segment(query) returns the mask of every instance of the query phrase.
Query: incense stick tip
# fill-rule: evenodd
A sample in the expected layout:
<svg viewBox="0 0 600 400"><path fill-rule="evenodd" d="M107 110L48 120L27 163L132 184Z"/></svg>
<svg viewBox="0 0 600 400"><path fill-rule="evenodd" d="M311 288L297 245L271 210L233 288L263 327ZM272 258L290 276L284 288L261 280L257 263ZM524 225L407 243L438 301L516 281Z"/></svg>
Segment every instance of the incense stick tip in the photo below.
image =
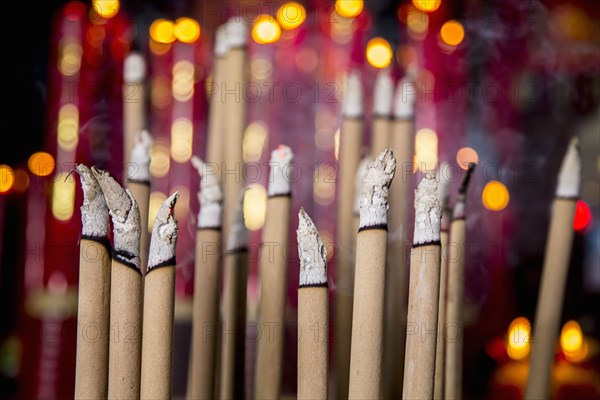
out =
<svg viewBox="0 0 600 400"><path fill-rule="evenodd" d="M132 52L125 58L124 65L124 81L127 83L135 82L137 83L141 82L145 79L146 75L146 63L142 55L136 52Z"/></svg>
<svg viewBox="0 0 600 400"><path fill-rule="evenodd" d="M174 208L180 193L175 192L164 201L158 211L153 227L148 260L148 272L153 268L165 265L174 265L175 261L176 245L178 233L178 222L174 216Z"/></svg>
<svg viewBox="0 0 600 400"><path fill-rule="evenodd" d="M414 79L416 73L413 69L409 69L403 78L399 80L396 87L394 103L394 117L398 119L408 119L414 117L416 99L417 97L417 86Z"/></svg>
<svg viewBox="0 0 600 400"><path fill-rule="evenodd" d="M360 72L355 70L347 74L346 86L342 108L342 116L349 118L359 118L363 116L363 90L361 80Z"/></svg>
<svg viewBox="0 0 600 400"><path fill-rule="evenodd" d="M78 164L76 169L80 176L83 193L83 203L81 207L82 223L82 235L86 236L102 238L107 236L109 231L109 211L101 188L89 168L82 164Z"/></svg>
<svg viewBox="0 0 600 400"><path fill-rule="evenodd" d="M234 250L246 247L248 243L248 231L245 224L244 215L244 198L245 190L240 195L240 196L236 209L228 239L227 247L227 251L234 251Z"/></svg>
<svg viewBox="0 0 600 400"><path fill-rule="evenodd" d="M327 284L327 273L326 266L327 254L325 246L313 221L302 207L299 212L299 223L297 231L298 249L300 257L300 273L299 286L318 286Z"/></svg>
<svg viewBox="0 0 600 400"><path fill-rule="evenodd" d="M375 84L373 106L373 111L376 116L387 117L391 115L394 95L394 84L389 69L383 69L378 72Z"/></svg>
<svg viewBox="0 0 600 400"><path fill-rule="evenodd" d="M200 205L200 211L198 215L198 228L217 228L221 226L221 221L223 194L221 185L215 174L210 169L210 165L203 162L198 156L192 156L191 163L197 170L200 176L200 189L198 193L198 197Z"/></svg>
<svg viewBox="0 0 600 400"><path fill-rule="evenodd" d="M283 145L279 145L278 148L272 151L270 161L271 173L268 188L268 196L283 195L287 195L291 193L291 187L292 179L291 175L294 169L290 165L293 160L293 154L290 147Z"/></svg>
<svg viewBox="0 0 600 400"><path fill-rule="evenodd" d="M387 225L387 212L389 207L388 200L389 188L395 173L396 163L392 150L388 148L378 155L376 159L368 165L362 184L360 207L360 228L372 226Z"/></svg>
<svg viewBox="0 0 600 400"><path fill-rule="evenodd" d="M579 144L576 136L570 142L566 153L563 159L559 173L556 194L559 197L572 198L576 198L580 196L581 173L581 164Z"/></svg>
<svg viewBox="0 0 600 400"><path fill-rule="evenodd" d="M130 156L130 171L127 178L132 180L150 182L150 172L149 168L150 164L150 151L153 144L153 140L151 134L146 130L141 130L136 136L134 146Z"/></svg>
<svg viewBox="0 0 600 400"><path fill-rule="evenodd" d="M354 206L353 210L356 215L360 215L360 204L362 189L362 183L365 177L367 170L368 165L372 162L372 158L366 155L360 162L357 168L355 178L355 191Z"/></svg>
<svg viewBox="0 0 600 400"><path fill-rule="evenodd" d="M224 57L229 50L229 46L227 30L227 24L222 24L217 28L215 36L214 53L216 57Z"/></svg>
<svg viewBox="0 0 600 400"><path fill-rule="evenodd" d="M415 192L415 217L414 240L414 244L424 244L432 242L436 242L440 240L440 227L442 212L440 204L438 200L438 185L434 173L429 173L422 179Z"/></svg>
<svg viewBox="0 0 600 400"><path fill-rule="evenodd" d="M245 47L247 43L249 30L248 25L243 17L237 16L229 19L226 26L228 47L229 49L234 48Z"/></svg>

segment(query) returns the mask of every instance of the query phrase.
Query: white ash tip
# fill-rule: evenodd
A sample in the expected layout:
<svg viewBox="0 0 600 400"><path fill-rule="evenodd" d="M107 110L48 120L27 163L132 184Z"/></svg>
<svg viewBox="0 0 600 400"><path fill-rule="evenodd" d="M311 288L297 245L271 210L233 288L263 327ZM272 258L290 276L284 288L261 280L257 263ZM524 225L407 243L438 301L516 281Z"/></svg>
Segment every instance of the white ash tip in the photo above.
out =
<svg viewBox="0 0 600 400"><path fill-rule="evenodd" d="M271 154L270 164L271 172L268 188L268 196L285 195L289 195L291 192L291 175L294 169L290 167L290 165L293 159L293 154L290 147L283 145L279 145L277 149L273 150Z"/></svg>
<svg viewBox="0 0 600 400"><path fill-rule="evenodd" d="M367 170L364 178L362 184L360 207L360 228L384 225L387 225L387 217L389 205L388 200L389 188L395 173L396 163L392 150L388 148L378 155L376 159L367 166Z"/></svg>
<svg viewBox="0 0 600 400"><path fill-rule="evenodd" d="M353 210L355 215L360 215L360 203L362 191L362 184L366 174L368 165L372 162L372 158L366 155L360 162L357 168L355 178L354 187L355 191L354 204Z"/></svg>
<svg viewBox="0 0 600 400"><path fill-rule="evenodd" d="M359 71L351 71L347 76L344 99L342 107L342 116L349 118L361 118L363 115L363 90L360 73Z"/></svg>
<svg viewBox="0 0 600 400"><path fill-rule="evenodd" d="M199 157L193 156L191 160L192 164L197 170L200 177L200 189L198 193L198 197L200 205L200 210L198 216L198 228L217 228L221 227L221 221L223 194L219 180L211 169L209 164L203 162Z"/></svg>
<svg viewBox="0 0 600 400"><path fill-rule="evenodd" d="M558 178L558 182L556 192L556 197L574 198L578 198L580 194L581 174L581 162L579 146L577 137L573 137L570 142L566 153L562 161Z"/></svg>
<svg viewBox="0 0 600 400"><path fill-rule="evenodd" d="M246 247L248 243L248 231L245 224L244 215L243 205L244 201L244 191L241 192L238 204L235 211L228 239L227 246L227 251L234 251Z"/></svg>
<svg viewBox="0 0 600 400"><path fill-rule="evenodd" d="M145 79L146 75L146 63L142 55L136 52L132 52L125 58L124 65L124 78L125 82L141 82Z"/></svg>
<svg viewBox="0 0 600 400"><path fill-rule="evenodd" d="M249 28L247 23L243 17L238 16L230 18L226 24L227 39L227 43L228 49L244 47L248 44L247 43L249 32Z"/></svg>
<svg viewBox="0 0 600 400"><path fill-rule="evenodd" d="M394 94L394 84L388 67L379 71L375 84L373 106L373 112L376 116L387 117L392 114L392 110Z"/></svg>
<svg viewBox="0 0 600 400"><path fill-rule="evenodd" d="M415 105L417 98L417 86L414 77L416 72L413 68L409 68L402 79L399 80L396 86L394 102L394 109L393 113L395 118L400 119L410 119L414 117L415 111Z"/></svg>
<svg viewBox="0 0 600 400"><path fill-rule="evenodd" d="M178 222L174 216L174 208L180 193L175 192L164 201L159 210L153 226L148 262L148 273L153 268L166 265L170 262L175 263L176 246L178 231Z"/></svg>
<svg viewBox="0 0 600 400"><path fill-rule="evenodd" d="M107 236L109 232L109 211L101 188L89 168L82 164L78 164L76 169L80 176L83 193L83 204L81 208L82 222L82 235L90 237L102 238Z"/></svg>
<svg viewBox="0 0 600 400"><path fill-rule="evenodd" d="M415 192L415 218L414 239L413 243L416 245L425 244L433 242L438 242L440 239L441 220L442 212L440 204L438 200L438 185L434 173L429 173L422 179Z"/></svg>
<svg viewBox="0 0 600 400"><path fill-rule="evenodd" d="M218 27L216 31L215 36L214 53L216 57L224 57L229 50L228 34L227 29L227 24L223 24Z"/></svg>
<svg viewBox="0 0 600 400"><path fill-rule="evenodd" d="M150 150L153 144L153 138L147 130L143 130L136 135L135 142L130 158L130 163L131 171L128 175L128 178L135 181L150 182Z"/></svg>
<svg viewBox="0 0 600 400"><path fill-rule="evenodd" d="M326 249L314 223L302 207L299 213L299 223L297 231L298 249L300 257L300 273L299 286L318 286L327 284L327 277L326 262L327 258Z"/></svg>

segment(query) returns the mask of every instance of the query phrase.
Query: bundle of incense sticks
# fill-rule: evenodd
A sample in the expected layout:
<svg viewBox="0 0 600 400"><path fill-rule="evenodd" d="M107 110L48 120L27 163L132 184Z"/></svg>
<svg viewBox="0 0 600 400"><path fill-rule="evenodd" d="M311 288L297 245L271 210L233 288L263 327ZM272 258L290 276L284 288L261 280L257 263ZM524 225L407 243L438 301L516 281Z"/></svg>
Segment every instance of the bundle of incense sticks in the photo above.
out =
<svg viewBox="0 0 600 400"><path fill-rule="evenodd" d="M328 328L329 324L327 271L326 266L327 258L326 249L313 222L302 207L299 213L299 223L297 231L298 249L300 260L300 274L298 294L298 399L326 399L328 395Z"/></svg>
<svg viewBox="0 0 600 400"><path fill-rule="evenodd" d="M396 161L391 150L387 149L378 156L368 167L363 182L360 209L360 226L357 238L352 332L350 374L348 394L348 399L375 399L381 397L384 294L387 238L388 191L395 172Z"/></svg>
<svg viewBox="0 0 600 400"><path fill-rule="evenodd" d="M174 322L176 247L178 230L177 221L174 217L174 208L179 194L176 192L166 199L160 208L154 221L147 272L144 281L143 329L140 395L140 399L167 399L171 397L172 387L173 327Z"/></svg>
<svg viewBox="0 0 600 400"><path fill-rule="evenodd" d="M405 360L403 390L403 399L433 399L437 330L440 264L441 247L440 242L440 231L441 209L437 196L437 183L434 173L428 173L419 185L415 193L415 219L413 248L411 253L410 270L409 298L407 320L406 355Z"/></svg>
<svg viewBox="0 0 600 400"><path fill-rule="evenodd" d="M110 245L108 240L109 226L109 218L108 209L101 189L91 171L81 163L77 168L81 181L84 198L81 209L82 217L82 233L80 245L79 289L78 312L78 327L75 382L75 398L79 399L106 398L108 383L109 329L110 295Z"/></svg>
<svg viewBox="0 0 600 400"><path fill-rule="evenodd" d="M394 85L389 68L380 70L376 79L374 91L372 128L371 151L372 157L376 157L380 152L391 146L391 119L394 91Z"/></svg>
<svg viewBox="0 0 600 400"><path fill-rule="evenodd" d="M102 191L114 226L111 277L110 323L112 328L110 332L109 359L108 398L140 398L140 389L142 314L142 296L143 278L140 268L140 216L137 204L130 192L125 190L106 172L92 167L92 172Z"/></svg>
<svg viewBox="0 0 600 400"><path fill-rule="evenodd" d="M148 222L150 187L150 149L154 141L148 131L144 130L137 134L134 146L130 156L129 169L126 180L125 186L131 193L136 200L140 211L141 227L140 251L141 263L141 270L144 275L146 271L148 260L148 247L149 243Z"/></svg>
<svg viewBox="0 0 600 400"><path fill-rule="evenodd" d="M143 130L145 123L145 113L144 106L145 92L144 81L146 77L146 63L142 55L136 52L131 52L125 59L124 63L123 88L123 146L124 182L129 171L129 157L134 147L136 135Z"/></svg>
<svg viewBox="0 0 600 400"><path fill-rule="evenodd" d="M452 340L448 340L446 344L445 361L445 399L462 399L462 375L463 329L465 256L467 252L465 248L466 226L466 218L465 209L467 189L475 167L475 163L470 163L462 183L459 189L457 200L454 208L450 231L450 244L448 252L446 319L445 324L456 328L460 333Z"/></svg>
<svg viewBox="0 0 600 400"><path fill-rule="evenodd" d="M580 191L581 175L581 163L577 138L573 138L570 143L561 165L552 212L543 268L541 285L537 305L532 346L531 363L529 371L526 394L526 399L532 399L549 398L551 372L559 330L560 320L573 238L573 230L572 226Z"/></svg>
<svg viewBox="0 0 600 400"><path fill-rule="evenodd" d="M261 257L259 261L259 271L261 283L261 291L259 309L259 326L262 332L272 332L272 335L263 334L258 337L257 346L255 383L254 390L256 399L276 399L280 397L283 354L287 276L287 247L289 232L291 197L290 165L293 157L290 147L282 145L277 149L273 151L270 159L271 171L268 192L267 213L263 231ZM270 249L265 246L274 246L275 250Z"/></svg>
<svg viewBox="0 0 600 400"><path fill-rule="evenodd" d="M335 338L336 393L337 397L345 399L348 395L348 383L350 359L350 343L352 324L352 318L353 266L354 256L352 252L355 233L352 228L354 181L356 172L360 159L364 124L363 115L363 91L359 73L355 71L348 74L342 112L343 117L340 136L339 157L339 182L337 190L338 205L336 235L337 241L335 318Z"/></svg>
<svg viewBox="0 0 600 400"><path fill-rule="evenodd" d="M188 391L188 399L210 399L214 397L216 364L218 351L217 346L219 315L220 276L221 254L221 218L223 195L218 178L213 174L208 172L206 164L197 157L192 157L192 163L201 177L199 194L200 210L198 217L198 228L196 236L196 249L194 287L191 358Z"/></svg>

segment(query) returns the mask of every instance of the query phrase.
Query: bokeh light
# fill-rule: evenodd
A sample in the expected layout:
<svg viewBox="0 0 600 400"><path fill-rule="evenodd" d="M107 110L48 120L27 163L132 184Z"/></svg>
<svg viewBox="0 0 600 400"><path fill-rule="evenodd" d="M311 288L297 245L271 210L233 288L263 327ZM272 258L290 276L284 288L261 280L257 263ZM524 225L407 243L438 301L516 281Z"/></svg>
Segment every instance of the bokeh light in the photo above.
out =
<svg viewBox="0 0 600 400"><path fill-rule="evenodd" d="M179 163L184 163L189 161L192 154L193 132L193 124L188 118L179 118L172 122L171 133L171 156L173 160Z"/></svg>
<svg viewBox="0 0 600 400"><path fill-rule="evenodd" d="M507 352L510 358L514 360L521 360L528 356L530 352L531 329L531 325L527 318L523 317L518 317L513 320L509 326L507 337Z"/></svg>
<svg viewBox="0 0 600 400"><path fill-rule="evenodd" d="M578 200L576 206L576 210L574 218L573 226L574 230L578 232L582 232L586 230L590 224L592 219L592 214L589 206L582 200Z"/></svg>
<svg viewBox="0 0 600 400"><path fill-rule="evenodd" d="M332 164L320 164L315 170L313 184L313 199L319 204L325 206L331 204L334 199L335 195L336 171Z"/></svg>
<svg viewBox="0 0 600 400"><path fill-rule="evenodd" d="M418 131L415 136L415 163L417 168L423 172L430 171L435 171L438 159L438 140L436 132L427 128L423 128Z"/></svg>
<svg viewBox="0 0 600 400"><path fill-rule="evenodd" d="M415 40L422 40L426 37L429 27L429 16L421 11L416 11L407 15L406 22L409 36Z"/></svg>
<svg viewBox="0 0 600 400"><path fill-rule="evenodd" d="M79 138L79 112L77 106L73 104L65 104L60 109L58 114L57 133L57 141L60 148L66 151L74 151L77 146Z"/></svg>
<svg viewBox="0 0 600 400"><path fill-rule="evenodd" d="M486 184L482 193L482 200L483 204L488 210L495 211L501 211L508 205L509 201L509 192L505 185L500 182L496 181L491 181Z"/></svg>
<svg viewBox="0 0 600 400"><path fill-rule="evenodd" d="M580 326L576 321L572 320L566 322L561 331L560 340L561 347L566 358L572 362L582 362L587 356L589 350Z"/></svg>
<svg viewBox="0 0 600 400"><path fill-rule="evenodd" d="M277 12L277 20L283 30L290 30L294 29L298 27L305 21L306 17L306 9L300 3L296 2L287 2L280 7Z"/></svg>
<svg viewBox="0 0 600 400"><path fill-rule="evenodd" d="M195 67L190 61L182 60L175 63L172 70L173 79L172 82L172 94L175 99L181 102L189 101L193 96L194 92L195 74Z"/></svg>
<svg viewBox="0 0 600 400"><path fill-rule="evenodd" d="M196 42L199 38L201 33L201 29L199 24L196 20L187 17L183 17L176 20L173 32L175 37L181 42L186 43L192 43Z"/></svg>
<svg viewBox="0 0 600 400"><path fill-rule="evenodd" d="M456 46L460 44L464 39L465 33L463 26L459 22L454 20L451 20L444 23L440 30L440 36L442 41L446 44L450 46Z"/></svg>
<svg viewBox="0 0 600 400"><path fill-rule="evenodd" d="M164 142L164 140L157 139L152 146L150 150L150 156L151 160L149 168L152 176L157 178L161 178L167 175L169 171L170 167L170 154L168 144Z"/></svg>
<svg viewBox="0 0 600 400"><path fill-rule="evenodd" d="M469 147L464 147L459 149L456 156L456 160L458 164L463 170L467 170L469 163L473 163L478 164L479 161L478 154L475 150Z"/></svg>
<svg viewBox="0 0 600 400"><path fill-rule="evenodd" d="M432 12L437 10L441 5L442 0L412 0L413 4L418 10L426 12Z"/></svg>
<svg viewBox="0 0 600 400"><path fill-rule="evenodd" d="M351 18L358 16L362 11L364 7L364 0L336 0L335 7L336 12L342 17Z"/></svg>
<svg viewBox="0 0 600 400"><path fill-rule="evenodd" d="M72 217L74 212L75 190L75 182L73 176L71 176L69 172L63 172L56 175L53 185L51 207L53 216L60 221L69 221Z"/></svg>
<svg viewBox="0 0 600 400"><path fill-rule="evenodd" d="M261 158L268 136L268 128L265 122L261 121L255 121L248 125L245 131L243 141L243 156L244 162L258 162Z"/></svg>
<svg viewBox="0 0 600 400"><path fill-rule="evenodd" d="M80 72L83 49L80 43L71 38L65 38L60 42L59 47L60 48L59 52L60 56L57 65L60 73L65 76L75 76Z"/></svg>
<svg viewBox="0 0 600 400"><path fill-rule="evenodd" d="M150 37L156 42L165 44L172 43L176 40L175 33L175 26L173 22L169 20L163 19L157 19L151 24L150 29Z"/></svg>
<svg viewBox="0 0 600 400"><path fill-rule="evenodd" d="M26 170L20 168L16 168L14 172L14 182L12 190L17 193L21 193L25 191L29 186L30 178L29 180L29 175ZM1 172L0 175L1 178Z"/></svg>
<svg viewBox="0 0 600 400"><path fill-rule="evenodd" d="M54 171L55 167L55 161L53 157L48 153L44 152L35 152L28 160L28 167L31 173L37 176L48 176Z"/></svg>
<svg viewBox="0 0 600 400"><path fill-rule="evenodd" d="M388 41L382 38L377 37L370 40L367 45L366 54L367 59L370 65L377 68L384 68L388 66L391 62L393 54L391 47Z"/></svg>
<svg viewBox="0 0 600 400"><path fill-rule="evenodd" d="M274 43L280 38L281 34L281 28L278 23L273 17L269 15L263 14L258 17L255 22L252 31L252 37L254 41L260 44L269 44Z"/></svg>
<svg viewBox="0 0 600 400"><path fill-rule="evenodd" d="M100 16L106 19L110 19L117 15L120 8L120 4L119 0L93 0L92 5L95 12Z"/></svg>
<svg viewBox="0 0 600 400"><path fill-rule="evenodd" d="M153 227L153 224L160 208L162 204L167 198L166 194L162 192L157 191L150 194L148 212L148 230L151 231Z"/></svg>
<svg viewBox="0 0 600 400"><path fill-rule="evenodd" d="M8 165L2 164L0 167L0 194L7 193L13 186L15 179L14 172L12 168Z"/></svg>
<svg viewBox="0 0 600 400"><path fill-rule="evenodd" d="M250 184L244 194L243 210L245 223L247 229L254 231L263 227L266 218L267 200L267 192L264 186L259 184Z"/></svg>

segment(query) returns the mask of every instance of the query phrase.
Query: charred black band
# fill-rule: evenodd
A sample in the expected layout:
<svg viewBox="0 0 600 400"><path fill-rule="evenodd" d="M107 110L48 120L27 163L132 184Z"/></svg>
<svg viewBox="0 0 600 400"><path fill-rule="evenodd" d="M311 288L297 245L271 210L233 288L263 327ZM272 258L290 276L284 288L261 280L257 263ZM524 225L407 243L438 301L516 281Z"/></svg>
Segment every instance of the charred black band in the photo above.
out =
<svg viewBox="0 0 600 400"><path fill-rule="evenodd" d="M274 198L280 197L284 197L291 198L291 192L286 193L277 194L269 195L268 197L269 199Z"/></svg>
<svg viewBox="0 0 600 400"><path fill-rule="evenodd" d="M128 178L127 181L129 183L135 183L145 185L149 187L151 184L149 180L142 180L132 179Z"/></svg>
<svg viewBox="0 0 600 400"><path fill-rule="evenodd" d="M147 270L146 275L150 273L152 271L159 268L164 267L175 266L176 264L176 257L173 257L169 259L153 266L149 266Z"/></svg>
<svg viewBox="0 0 600 400"><path fill-rule="evenodd" d="M124 265L133 269L141 274L141 272L138 265L136 265L132 260L140 258L128 252L119 250L113 250L112 254L112 258L117 261Z"/></svg>
<svg viewBox="0 0 600 400"><path fill-rule="evenodd" d="M388 224L379 224L377 225L373 225L361 227L358 230L358 232L369 230L383 230L388 231Z"/></svg>
<svg viewBox="0 0 600 400"><path fill-rule="evenodd" d="M98 243L102 245L107 251L110 255L112 248L110 242L106 236L99 237L97 236L82 235L81 238L89 241L93 241Z"/></svg>
<svg viewBox="0 0 600 400"><path fill-rule="evenodd" d="M328 283L326 282L322 283L306 284L301 284L299 285L299 289L303 288L316 287L323 287L327 288L328 287Z"/></svg>
<svg viewBox="0 0 600 400"><path fill-rule="evenodd" d="M432 241L424 243L418 244L413 244L412 249L416 248L431 245L437 245L441 246L441 241L437 240L438 241Z"/></svg>

